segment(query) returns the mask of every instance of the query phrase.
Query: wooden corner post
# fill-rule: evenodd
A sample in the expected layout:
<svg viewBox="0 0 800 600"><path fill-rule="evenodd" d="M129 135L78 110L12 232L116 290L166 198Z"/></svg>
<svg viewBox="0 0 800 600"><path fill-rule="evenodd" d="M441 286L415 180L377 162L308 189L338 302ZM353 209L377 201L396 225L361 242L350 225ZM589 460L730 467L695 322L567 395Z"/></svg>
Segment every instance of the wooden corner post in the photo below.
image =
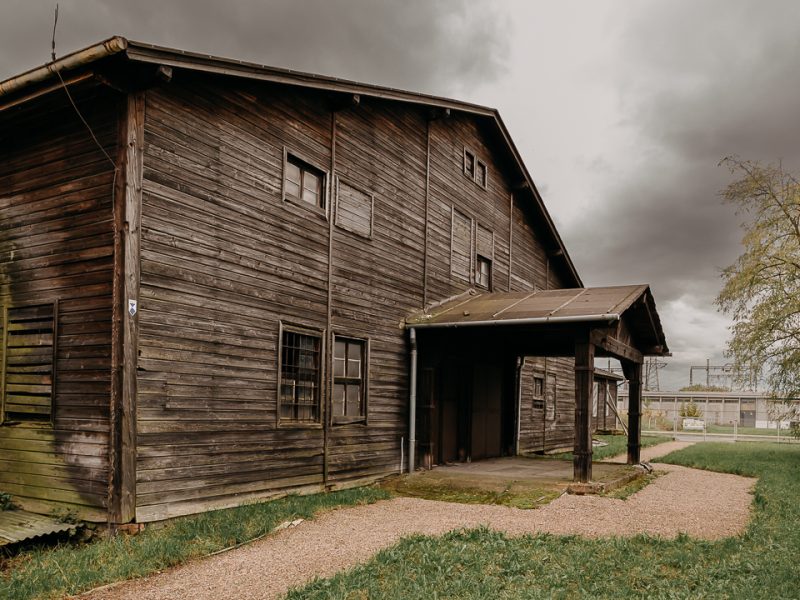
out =
<svg viewBox="0 0 800 600"><path fill-rule="evenodd" d="M628 380L629 392L628 427L628 452L627 463L633 465L640 463L641 432L642 368L642 363L629 362L627 365L623 362Z"/></svg>
<svg viewBox="0 0 800 600"><path fill-rule="evenodd" d="M125 524L135 519L136 503L136 418L139 299L140 265L140 237L143 171L143 148L145 99L144 92L132 92L127 97L120 125L120 150L118 156L114 207L115 215L114 319L112 329L112 353L113 357L112 392L111 468L109 517L112 524Z"/></svg>
<svg viewBox="0 0 800 600"><path fill-rule="evenodd" d="M575 416L574 459L574 482L585 483L591 481L592 475L592 444L590 416L594 369L594 358L595 348L587 335L585 339L576 341L575 350L575 389L576 395Z"/></svg>

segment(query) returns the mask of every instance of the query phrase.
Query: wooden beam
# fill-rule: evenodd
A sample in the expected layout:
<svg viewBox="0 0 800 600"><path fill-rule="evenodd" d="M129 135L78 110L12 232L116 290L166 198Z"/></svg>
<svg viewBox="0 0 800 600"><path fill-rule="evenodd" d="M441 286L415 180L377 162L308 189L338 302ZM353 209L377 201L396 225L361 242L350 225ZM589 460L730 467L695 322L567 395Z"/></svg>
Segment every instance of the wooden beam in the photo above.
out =
<svg viewBox="0 0 800 600"><path fill-rule="evenodd" d="M628 455L627 462L632 465L640 463L641 431L642 367L642 363L627 363L623 362L623 368L628 379L629 395L628 422Z"/></svg>
<svg viewBox="0 0 800 600"><path fill-rule="evenodd" d="M590 338L591 343L617 358L621 360L627 360L639 364L643 363L644 358L642 353L638 350L624 343L609 335L606 331L596 329L591 331Z"/></svg>
<svg viewBox="0 0 800 600"><path fill-rule="evenodd" d="M123 226L124 262L123 307L122 390L120 412L119 465L120 523L130 522L135 515L136 497L136 420L138 349L139 291L140 281L140 246L144 137L145 92L136 92L128 95L128 106L126 156L124 168L124 222Z"/></svg>
<svg viewBox="0 0 800 600"><path fill-rule="evenodd" d="M575 427L573 459L574 473L573 477L575 482L585 483L590 481L592 477L592 444L590 420L591 414L590 409L592 394L594 367L594 356L595 348L591 341L577 341L575 345Z"/></svg>

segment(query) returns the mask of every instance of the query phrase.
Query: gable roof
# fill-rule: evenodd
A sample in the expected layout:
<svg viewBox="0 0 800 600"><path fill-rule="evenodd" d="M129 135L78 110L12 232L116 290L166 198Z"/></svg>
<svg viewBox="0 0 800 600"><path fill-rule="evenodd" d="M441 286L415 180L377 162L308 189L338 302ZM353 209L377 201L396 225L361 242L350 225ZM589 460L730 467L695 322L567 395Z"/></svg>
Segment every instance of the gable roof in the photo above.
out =
<svg viewBox="0 0 800 600"><path fill-rule="evenodd" d="M152 45L129 40L119 35L46 64L0 82L0 111L36 96L30 92L44 93L58 88L66 74L84 69L108 57L116 56L135 63L160 65L200 72L237 77L395 101L470 114L484 121L502 145L519 171L521 189L528 190L534 211L542 220L550 239L551 257L561 261L574 286L581 287L582 282L550 215L497 109L437 96L366 84L338 78L313 74Z"/></svg>

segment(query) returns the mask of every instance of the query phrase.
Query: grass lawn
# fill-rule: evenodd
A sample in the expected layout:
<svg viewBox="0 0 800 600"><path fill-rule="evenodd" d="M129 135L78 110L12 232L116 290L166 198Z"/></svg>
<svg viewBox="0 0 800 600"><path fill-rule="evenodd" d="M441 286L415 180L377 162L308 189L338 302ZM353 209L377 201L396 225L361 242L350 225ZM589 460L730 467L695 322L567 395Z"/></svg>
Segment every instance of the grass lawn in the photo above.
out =
<svg viewBox="0 0 800 600"><path fill-rule="evenodd" d="M623 435L600 435L593 438L607 443L607 446L593 447L593 461L601 460L622 454L627 452L627 436ZM641 435L641 447L643 448L674 440L671 436L649 436ZM572 460L573 454L570 452L556 455L560 458Z"/></svg>
<svg viewBox="0 0 800 600"><path fill-rule="evenodd" d="M704 443L679 451L659 461L759 477L755 492L753 520L743 536L712 542L694 540L684 536L671 540L648 537L591 540L575 536L565 537L542 535L513 538L485 529L454 532L442 537L411 537L380 553L367 564L291 592L290 599L350 598L355 599L457 598L462 599L563 598L800 598L798 563L800 551L800 447L767 443Z"/></svg>
<svg viewBox="0 0 800 600"><path fill-rule="evenodd" d="M307 496L291 496L278 500L201 514L174 520L162 528L147 529L139 535L108 538L80 546L65 544L56 548L42 548L24 552L0 565L0 598L7 600L38 598L60 598L111 582L144 576L191 559L247 541L269 532L282 522L299 518L310 519L319 511L344 506L370 503L389 496L388 492L375 488L361 488Z"/></svg>

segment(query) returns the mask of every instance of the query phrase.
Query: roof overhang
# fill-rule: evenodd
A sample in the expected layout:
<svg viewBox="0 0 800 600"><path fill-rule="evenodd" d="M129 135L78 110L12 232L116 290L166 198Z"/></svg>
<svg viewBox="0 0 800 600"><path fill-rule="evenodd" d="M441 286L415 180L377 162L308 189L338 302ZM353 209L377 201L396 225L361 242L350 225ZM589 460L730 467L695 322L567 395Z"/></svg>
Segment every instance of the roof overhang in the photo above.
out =
<svg viewBox="0 0 800 600"><path fill-rule="evenodd" d="M427 312L414 315L405 320L406 327L416 329L514 328L583 325L587 329L607 330L611 325L624 321L626 328L638 342L639 350L645 355L668 355L669 351L650 289L646 285L540 290L530 292L476 293L456 298Z"/></svg>
<svg viewBox="0 0 800 600"><path fill-rule="evenodd" d="M560 262L570 281L565 284L579 287L583 285L577 271L511 136L497 110L493 108L432 95L411 92L388 87L370 85L343 79L306 73L209 55L168 48L132 41L120 36L111 38L0 82L0 111L60 87L63 82L70 83L70 76L78 74L96 64L116 56L123 60L141 65L149 64L212 74L237 77L407 103L439 109L458 111L475 116L485 121L492 129L497 139L501 140L519 175L518 193L528 193L534 210L541 219L548 237L549 257Z"/></svg>

